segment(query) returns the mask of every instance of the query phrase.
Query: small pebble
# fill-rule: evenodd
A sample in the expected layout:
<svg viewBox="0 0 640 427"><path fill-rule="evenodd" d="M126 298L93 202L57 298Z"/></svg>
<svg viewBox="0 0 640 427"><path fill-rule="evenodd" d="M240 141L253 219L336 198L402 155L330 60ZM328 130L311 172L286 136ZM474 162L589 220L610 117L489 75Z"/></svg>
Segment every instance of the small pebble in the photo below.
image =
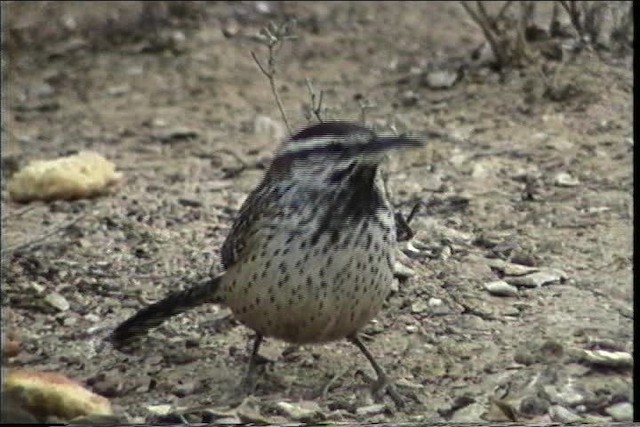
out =
<svg viewBox="0 0 640 427"><path fill-rule="evenodd" d="M509 297L513 297L518 295L518 289L504 281L500 280L498 281L489 282L484 284L484 288L492 295L497 296Z"/></svg>
<svg viewBox="0 0 640 427"><path fill-rule="evenodd" d="M458 81L459 75L458 71L440 70L429 72L426 76L425 82L428 87L432 89L447 89L451 87Z"/></svg>
<svg viewBox="0 0 640 427"><path fill-rule="evenodd" d="M564 187L575 187L579 185L580 183L578 179L567 173L559 173L555 178L555 183L557 186Z"/></svg>
<svg viewBox="0 0 640 427"><path fill-rule="evenodd" d="M193 395L196 388L196 383L193 381L187 381L180 384L176 384L173 388L172 393L178 397L184 397L188 396Z"/></svg>
<svg viewBox="0 0 640 427"><path fill-rule="evenodd" d="M433 297L429 299L428 302L429 307L433 308L441 306L443 303L443 301L442 300L438 298Z"/></svg>
<svg viewBox="0 0 640 427"><path fill-rule="evenodd" d="M563 272L551 270L545 270L536 272L523 276L509 277L505 277L505 281L511 285L527 287L528 288L535 288L560 282L566 279L566 276Z"/></svg>
<svg viewBox="0 0 640 427"><path fill-rule="evenodd" d="M416 274L414 270L410 268L399 262L394 263L394 273L395 277L402 279L407 279L414 276Z"/></svg>
<svg viewBox="0 0 640 427"><path fill-rule="evenodd" d="M561 405L572 407L585 403L585 396L581 393L576 390L572 385L568 384L561 389L563 390L558 390L555 386L551 385L545 385L543 389L546 396L552 403L557 403Z"/></svg>
<svg viewBox="0 0 640 427"><path fill-rule="evenodd" d="M304 401L293 403L283 401L276 404L276 405L286 416L292 420L309 423L316 421L322 417L322 410L316 402L310 401Z"/></svg>
<svg viewBox="0 0 640 427"><path fill-rule="evenodd" d="M632 421L633 417L633 405L628 402L623 402L621 403L615 404L606 408L605 412L613 418L617 422L625 422Z"/></svg>
<svg viewBox="0 0 640 427"><path fill-rule="evenodd" d="M107 94L110 96L114 97L118 97L124 95L130 91L130 87L127 85L121 85L119 86L113 86L107 89Z"/></svg>
<svg viewBox="0 0 640 427"><path fill-rule="evenodd" d="M549 414L551 418L554 422L567 423L572 423L578 421L581 417L568 409L562 406L558 405L554 405L549 408Z"/></svg>
<svg viewBox="0 0 640 427"><path fill-rule="evenodd" d="M411 312L414 314L418 314L424 312L428 310L428 306L425 302L421 301L417 301L411 305Z"/></svg>
<svg viewBox="0 0 640 427"><path fill-rule="evenodd" d="M270 141L279 141L286 136L286 130L281 122L277 120L272 119L270 116L259 115L255 117L253 125L253 130L255 135L262 137Z"/></svg>
<svg viewBox="0 0 640 427"><path fill-rule="evenodd" d="M146 407L147 411L152 414L158 416L164 416L169 414L172 410L173 406L170 404L160 404L158 405L150 405Z"/></svg>
<svg viewBox="0 0 640 427"><path fill-rule="evenodd" d="M56 292L52 292L45 297L45 301L51 306L62 312L68 310L70 306L69 302L63 296Z"/></svg>
<svg viewBox="0 0 640 427"><path fill-rule="evenodd" d="M100 317L92 313L88 313L83 317L87 320L93 323L95 323L101 320Z"/></svg>
<svg viewBox="0 0 640 427"><path fill-rule="evenodd" d="M371 416L383 413L387 410L387 406L384 404L376 404L368 406L360 407L356 409L356 414L360 416Z"/></svg>
<svg viewBox="0 0 640 427"><path fill-rule="evenodd" d="M545 414L549 409L549 402L546 400L536 396L525 396L520 403L519 409L520 413L531 416L537 416Z"/></svg>
<svg viewBox="0 0 640 427"><path fill-rule="evenodd" d="M167 132L160 136L160 140L164 143L170 143L182 141L188 141L196 138L199 136L199 132L195 130L187 128L180 128L169 129Z"/></svg>
<svg viewBox="0 0 640 427"><path fill-rule="evenodd" d="M46 287L37 283L33 282L31 283L30 284L31 288L34 289L37 294L41 294L46 288Z"/></svg>
<svg viewBox="0 0 640 427"><path fill-rule="evenodd" d="M215 420L215 424L218 425L237 425L242 424L242 422L239 418L235 417L227 417L223 418L220 418Z"/></svg>
<svg viewBox="0 0 640 427"><path fill-rule="evenodd" d="M631 368L633 365L633 357L630 353L619 351L591 350L585 350L583 353L583 360L589 363L596 365L619 368Z"/></svg>

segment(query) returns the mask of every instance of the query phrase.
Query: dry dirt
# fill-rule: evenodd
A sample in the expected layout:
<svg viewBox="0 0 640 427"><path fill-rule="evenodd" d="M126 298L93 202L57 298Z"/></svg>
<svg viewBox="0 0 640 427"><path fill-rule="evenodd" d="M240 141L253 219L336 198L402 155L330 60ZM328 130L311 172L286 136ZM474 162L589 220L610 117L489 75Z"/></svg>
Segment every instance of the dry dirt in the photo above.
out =
<svg viewBox="0 0 640 427"><path fill-rule="evenodd" d="M582 360L584 349L632 351L633 77L630 61L603 61L587 51L558 72L558 84L572 83L572 91L558 101L547 100L539 72L534 68L509 72L503 78L487 69L471 73L449 90L431 90L421 82L420 73L467 54L482 41L481 33L455 2L392 3L214 3L170 11L170 22L155 28L153 18L140 16L138 3L54 6L47 3L16 9L9 19L16 30L3 66L8 91L3 91L3 250L31 242L3 259L3 321L22 340L22 352L4 365L63 373L111 399L117 409L133 417L150 417L149 405L227 409L232 403L229 396L244 374L251 331L231 319L227 311L210 305L173 319L155 331L135 354L123 354L99 343L102 327L111 328L142 306L185 284L181 279L219 269L218 251L242 200L259 179L284 130L268 84L250 57L251 50L264 57L266 49L249 38L269 21L296 17L298 39L288 42L278 56L279 88L292 127L303 126L309 100L305 78L324 91L327 118L359 120L363 101L374 105L366 111L366 122L382 129L392 124L428 138L425 150L392 158L387 167L394 203L405 215L418 199L427 203L411 224L424 249L407 261L416 274L399 285L376 320L366 328L370 348L411 401L404 410L377 413L361 371L373 374L362 355L346 341L285 351L287 344L268 339L262 354L271 360L254 396L238 412L243 420L262 417L271 423L291 419L277 402L315 400L322 414L310 419L361 421L407 420L456 421L504 420L512 408L519 420L548 422L556 404L586 419L608 421L608 407L633 401L631 369L596 366ZM96 150L117 164L126 179L115 195L91 200L16 205L9 201L5 185L11 169L31 159L53 158L83 149ZM563 280L535 288L519 287L515 297L492 296L483 285L501 278L494 264L501 259L564 272ZM44 301L56 291L71 305L61 312Z"/></svg>

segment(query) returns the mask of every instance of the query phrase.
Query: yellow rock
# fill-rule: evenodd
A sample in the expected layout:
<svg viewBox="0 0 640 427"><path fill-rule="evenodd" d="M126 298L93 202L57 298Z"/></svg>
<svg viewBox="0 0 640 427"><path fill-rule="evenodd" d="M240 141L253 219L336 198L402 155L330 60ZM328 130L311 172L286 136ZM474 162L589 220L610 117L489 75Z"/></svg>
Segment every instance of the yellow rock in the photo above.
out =
<svg viewBox="0 0 640 427"><path fill-rule="evenodd" d="M91 415L112 415L113 411L109 400L88 390L78 383L69 379L65 376L53 373L19 370L9 370L4 383L4 393L11 397L10 402L20 407L21 410L25 411L41 420L53 416L66 421L82 416Z"/></svg>
<svg viewBox="0 0 640 427"><path fill-rule="evenodd" d="M27 202L37 200L49 201L58 199L69 200L94 197L109 193L121 180L123 174L116 172L114 164L95 152L85 151L72 156L49 160L32 161L25 167L13 175L8 187L11 199L18 202Z"/></svg>

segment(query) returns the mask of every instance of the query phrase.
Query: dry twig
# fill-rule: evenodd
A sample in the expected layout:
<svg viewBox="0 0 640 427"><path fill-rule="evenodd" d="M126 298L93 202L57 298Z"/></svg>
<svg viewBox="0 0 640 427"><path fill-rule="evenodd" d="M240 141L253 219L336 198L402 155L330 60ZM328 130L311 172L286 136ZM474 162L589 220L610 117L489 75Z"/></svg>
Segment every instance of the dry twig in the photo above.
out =
<svg viewBox="0 0 640 427"><path fill-rule="evenodd" d="M307 114L307 120L310 121L311 115L315 116L317 120L321 123L323 122L322 115L322 105L324 92L325 91L321 90L318 96L316 92L312 85L311 81L308 77L306 80L306 84L309 94L311 102L311 107ZM326 107L325 109L325 117L326 115Z"/></svg>
<svg viewBox="0 0 640 427"><path fill-rule="evenodd" d="M292 133L277 87L276 82L277 67L276 60L277 54L281 49L285 40L295 39L297 37L291 34L292 28L296 21L289 21L279 26L272 23L262 29L256 39L256 40L268 47L268 57L266 67L261 63L254 51L251 51L251 55L262 73L266 76L268 80L277 105L289 134Z"/></svg>
<svg viewBox="0 0 640 427"><path fill-rule="evenodd" d="M377 105L373 102L363 99L359 99L358 101L360 109L360 120L362 124L366 124L366 111L375 108Z"/></svg>
<svg viewBox="0 0 640 427"><path fill-rule="evenodd" d="M51 237L74 225L86 216L86 214L82 214L76 218L39 236L35 238L31 239L8 248L2 250L1 254L3 258L8 255L12 254L16 252L21 252L34 247Z"/></svg>

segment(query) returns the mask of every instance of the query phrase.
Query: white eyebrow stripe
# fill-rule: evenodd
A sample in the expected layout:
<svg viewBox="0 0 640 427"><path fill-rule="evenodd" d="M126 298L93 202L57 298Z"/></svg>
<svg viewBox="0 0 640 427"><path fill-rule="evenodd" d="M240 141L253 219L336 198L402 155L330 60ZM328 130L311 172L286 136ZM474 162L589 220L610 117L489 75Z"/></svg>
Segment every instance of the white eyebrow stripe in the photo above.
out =
<svg viewBox="0 0 640 427"><path fill-rule="evenodd" d="M334 141L345 146L345 148L361 145L365 145L369 142L366 139L362 140L362 135L355 135L351 137L346 137L343 135L328 135L301 140L290 141L280 148L279 155L288 154L305 151L311 151L315 149L319 149L327 146L330 142Z"/></svg>
<svg viewBox="0 0 640 427"><path fill-rule="evenodd" d="M321 148L326 146L329 141L335 140L335 136L329 135L327 136L314 138L310 139L300 140L295 141L285 144L280 151L280 154L288 154L303 151L311 150Z"/></svg>

